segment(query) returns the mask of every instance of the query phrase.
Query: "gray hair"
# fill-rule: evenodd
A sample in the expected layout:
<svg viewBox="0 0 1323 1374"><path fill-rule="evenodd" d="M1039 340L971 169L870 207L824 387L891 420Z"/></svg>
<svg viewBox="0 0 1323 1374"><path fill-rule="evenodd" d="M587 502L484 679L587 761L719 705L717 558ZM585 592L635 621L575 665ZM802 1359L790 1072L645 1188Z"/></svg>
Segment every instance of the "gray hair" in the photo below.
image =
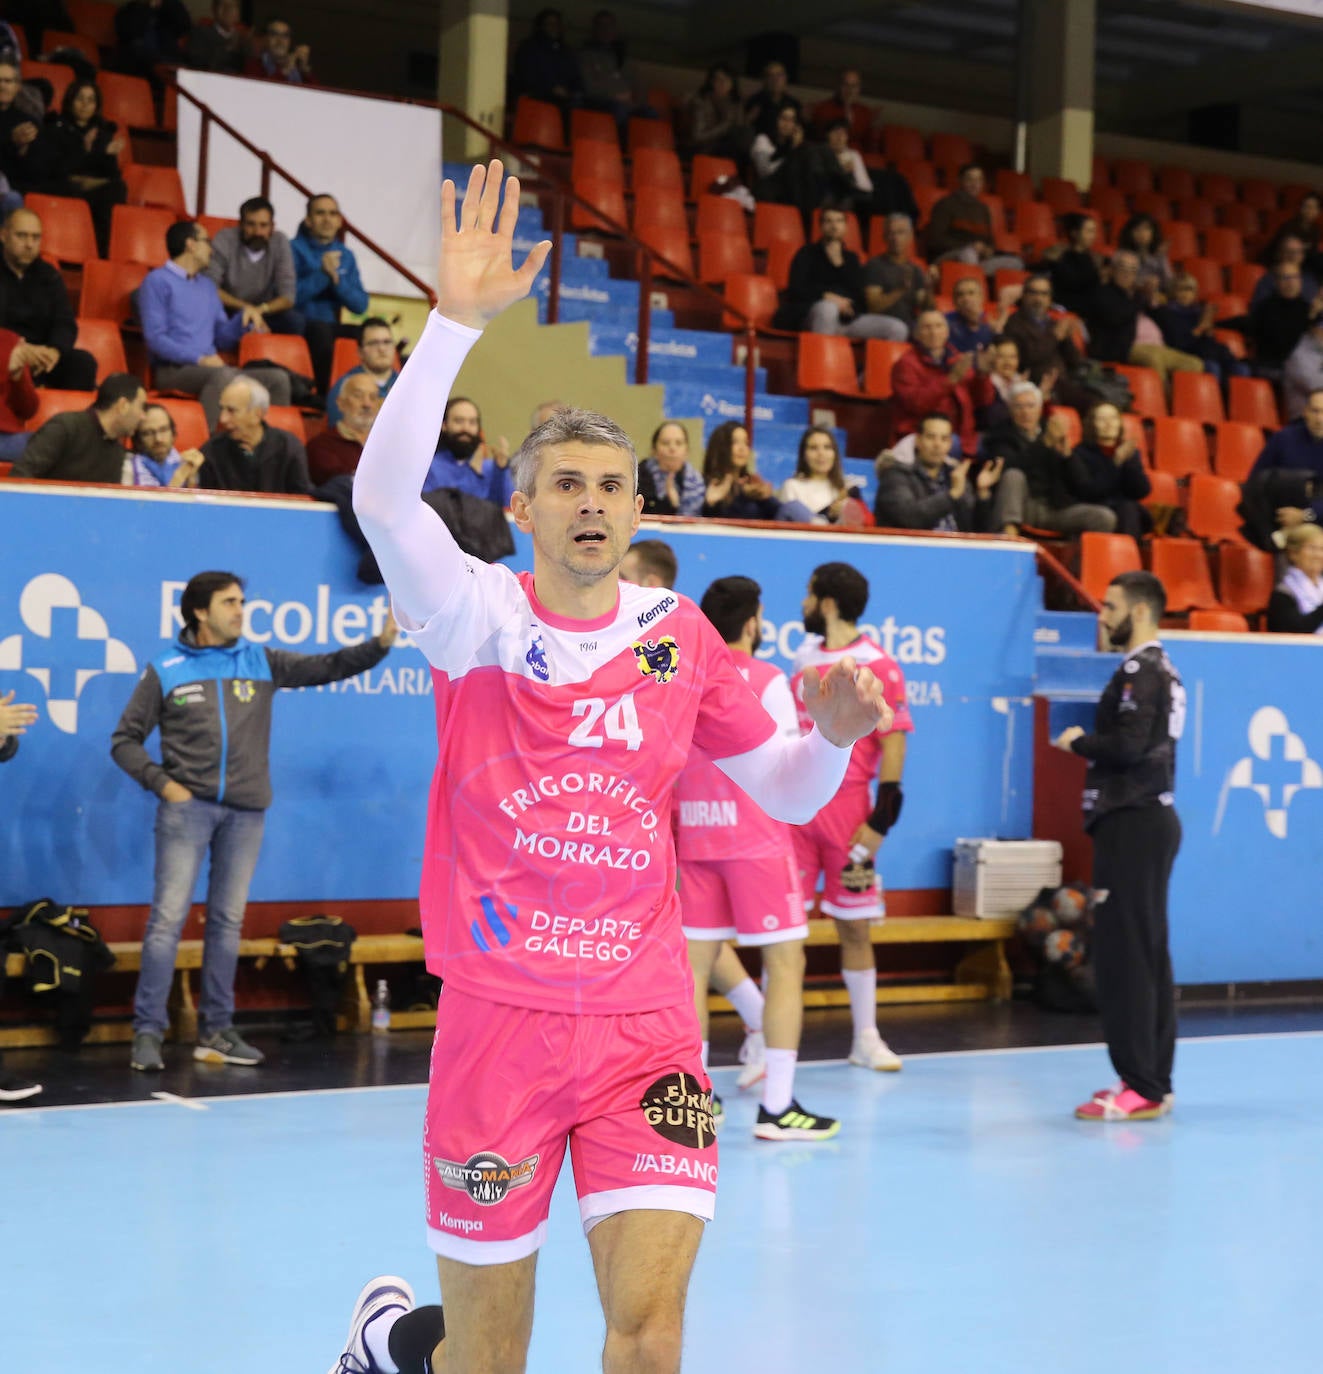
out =
<svg viewBox="0 0 1323 1374"><path fill-rule="evenodd" d="M633 489L636 494L638 487L638 457L632 441L622 428L607 416L588 410L568 408L556 412L527 436L510 462L515 489L532 497L542 452L548 447L575 442L591 446L610 447L621 451L627 455L631 468Z"/></svg>
<svg viewBox="0 0 1323 1374"><path fill-rule="evenodd" d="M888 228L897 223L902 224L908 228L913 228L913 219L907 214L897 212L886 215L886 227Z"/></svg>
<svg viewBox="0 0 1323 1374"><path fill-rule="evenodd" d="M247 390L249 399L249 408L253 408L264 414L269 410L271 402L270 394L267 388L252 376L241 373L232 379L227 385L241 385Z"/></svg>
<svg viewBox="0 0 1323 1374"><path fill-rule="evenodd" d="M1012 384L1008 391L1009 400L1013 401L1022 395L1032 395L1039 404L1043 404L1043 396L1039 387L1030 381L1019 381Z"/></svg>

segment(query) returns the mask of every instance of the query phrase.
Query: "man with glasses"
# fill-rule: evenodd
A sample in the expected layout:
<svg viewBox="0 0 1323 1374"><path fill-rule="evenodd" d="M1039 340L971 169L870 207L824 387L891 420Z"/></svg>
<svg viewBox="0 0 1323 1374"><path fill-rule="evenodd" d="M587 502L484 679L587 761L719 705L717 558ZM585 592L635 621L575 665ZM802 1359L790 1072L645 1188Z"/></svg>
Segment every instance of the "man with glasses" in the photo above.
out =
<svg viewBox="0 0 1323 1374"><path fill-rule="evenodd" d="M1303 269L1298 265L1282 259L1272 271L1272 290L1256 305L1251 308L1244 332L1252 345L1254 374L1278 383L1282 378L1286 362L1313 321L1323 314L1323 293L1316 295L1311 305L1304 293Z"/></svg>
<svg viewBox="0 0 1323 1374"><path fill-rule="evenodd" d="M329 392L327 408L328 422L334 424L342 418L339 399L342 388L349 377L362 374L367 375L376 385L380 397L384 400L398 376L398 355L391 327L385 319L376 316L365 319L359 328L359 350L360 364L338 380Z"/></svg>
<svg viewBox="0 0 1323 1374"><path fill-rule="evenodd" d="M197 486L197 474L205 459L200 449L189 449L180 454L176 447L176 424L170 412L163 404L147 405L133 438L132 470L134 486L180 488Z"/></svg>
<svg viewBox="0 0 1323 1374"><path fill-rule="evenodd" d="M245 76L297 85L314 85L310 64L310 48L307 44L293 45L291 25L285 19L270 19L264 28L264 47L249 60L244 70Z"/></svg>
<svg viewBox="0 0 1323 1374"><path fill-rule="evenodd" d="M1032 275L1024 281L1019 308L1005 324L1004 335L1015 342L1019 351L1019 365L1030 381L1048 391L1052 391L1051 380L1068 376L1083 361L1072 334L1072 320L1067 314L1051 315L1052 286L1050 277L1046 273Z"/></svg>

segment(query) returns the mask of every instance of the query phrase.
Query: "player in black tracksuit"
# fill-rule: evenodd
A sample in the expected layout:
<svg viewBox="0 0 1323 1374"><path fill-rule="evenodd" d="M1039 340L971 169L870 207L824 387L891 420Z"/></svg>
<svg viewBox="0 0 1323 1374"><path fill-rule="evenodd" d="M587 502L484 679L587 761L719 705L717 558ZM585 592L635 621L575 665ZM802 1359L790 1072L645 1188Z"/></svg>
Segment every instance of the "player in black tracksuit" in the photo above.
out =
<svg viewBox="0 0 1323 1374"><path fill-rule="evenodd" d="M1097 991L1106 1042L1121 1084L1083 1104L1075 1114L1085 1119L1148 1119L1170 1111L1176 1026L1174 987L1168 941L1167 897L1170 874L1180 844L1181 826L1173 804L1176 744L1183 730L1186 706L1185 688L1156 636L1166 600L1161 582L1148 572L1120 574L1108 588L1099 620L1106 638L1127 655L1099 699L1093 733L1071 726L1054 743L1088 760L1083 818L1094 843L1093 886L1107 895L1098 908L1093 944Z"/></svg>

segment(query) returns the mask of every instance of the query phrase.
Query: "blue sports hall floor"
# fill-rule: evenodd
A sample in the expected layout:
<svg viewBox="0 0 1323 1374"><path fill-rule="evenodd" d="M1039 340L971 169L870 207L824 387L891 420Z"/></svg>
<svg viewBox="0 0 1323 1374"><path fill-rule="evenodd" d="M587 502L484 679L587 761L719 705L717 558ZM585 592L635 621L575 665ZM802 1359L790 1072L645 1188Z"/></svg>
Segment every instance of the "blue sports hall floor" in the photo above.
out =
<svg viewBox="0 0 1323 1374"><path fill-rule="evenodd" d="M797 1094L807 1107L842 1118L841 1136L823 1145L765 1144L749 1135L757 1101L735 1091L732 1068L713 1070L727 1105L718 1219L707 1231L691 1292L684 1368L692 1373L827 1374L1153 1370L1184 1374L1263 1369L1303 1374L1323 1366L1323 1103L1323 1006L1183 1010L1174 1117L1153 1123L1089 1126L1071 1119L1073 1104L1112 1078L1093 1022L1013 1007L884 1008L884 1031L907 1061L899 1076L847 1068L840 1014L811 1013ZM427 1037L413 1034L295 1046L253 1035L272 1057L262 1070L197 1067L177 1048L166 1074L150 1081L128 1072L124 1047L6 1056L6 1068L46 1082L39 1105L0 1108L0 1143L7 1179L0 1243L4 1314L0 1327L0 1371L27 1374L89 1369L101 1374L319 1374L334 1367L355 1294L371 1274L397 1271L433 1301L436 1281L421 1229L418 1149ZM530 1372L556 1374L600 1369L601 1319L567 1170L557 1194L541 1263ZM713 1058L730 1062L739 1033L721 1024Z"/></svg>

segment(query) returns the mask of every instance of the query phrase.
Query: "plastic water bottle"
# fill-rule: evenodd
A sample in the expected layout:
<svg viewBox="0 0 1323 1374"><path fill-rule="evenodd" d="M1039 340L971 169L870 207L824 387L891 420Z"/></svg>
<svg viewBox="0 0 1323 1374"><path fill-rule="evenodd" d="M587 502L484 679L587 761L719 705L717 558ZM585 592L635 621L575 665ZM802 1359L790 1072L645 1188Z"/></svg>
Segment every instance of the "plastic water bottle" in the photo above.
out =
<svg viewBox="0 0 1323 1374"><path fill-rule="evenodd" d="M388 984L385 979L379 979L377 985L373 1003L371 1019L371 1028L374 1033L384 1033L389 1032L391 1015Z"/></svg>

